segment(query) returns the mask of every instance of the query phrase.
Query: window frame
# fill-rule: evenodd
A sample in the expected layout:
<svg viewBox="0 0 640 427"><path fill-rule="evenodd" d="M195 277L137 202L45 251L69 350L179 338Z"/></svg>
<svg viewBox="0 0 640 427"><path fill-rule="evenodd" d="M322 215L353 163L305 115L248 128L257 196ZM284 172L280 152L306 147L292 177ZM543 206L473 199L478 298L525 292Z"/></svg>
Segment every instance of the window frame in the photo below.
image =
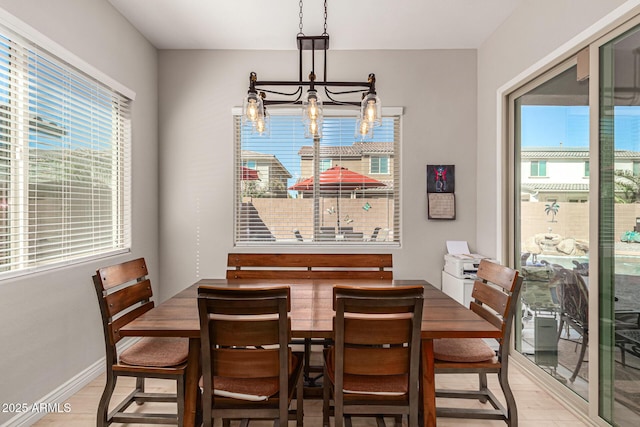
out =
<svg viewBox="0 0 640 427"><path fill-rule="evenodd" d="M8 270L0 271L0 282L17 277L58 268L131 250L131 104L135 98L134 92L73 54L4 10L0 9L0 33L6 42L4 49L8 53L6 67L11 78L7 82L7 98L17 90L22 90L23 100L8 103L6 122L13 128L14 123L21 123L25 130L9 132L4 142L14 158L8 166L6 203L7 217L19 224L18 232L9 231L4 235L11 248L4 264ZM115 172L109 197L112 201L111 214L117 218L118 228L110 227L110 236L102 241L111 241L109 249L93 250L91 246L78 249L74 243L61 244L54 252L60 252L51 257L42 259L38 256L39 245L28 243L31 238L30 222L38 221L28 207L32 207L30 191L30 179L37 178L30 170L40 157L29 157L29 150L42 150L42 137L56 133L45 130L50 125L31 111L45 101L32 101L39 93L28 85L40 85L44 74L48 69L33 71L25 65L11 60L14 55L25 55L30 64L49 64L51 70L60 70L70 77L72 83L87 82L97 88L102 95L94 95L93 102L108 99L117 104L111 104L107 131L112 134L110 147L117 146L116 159L112 158L109 169ZM54 165L57 151L78 149L78 138L68 146L66 142L57 150L51 150L50 160ZM55 85L56 78L50 77L45 89L64 87ZM85 162L77 156L68 163L71 167ZM90 216L93 225L100 221L93 210ZM55 95L60 99L70 96L77 96L77 92L69 91L70 95ZM72 121L72 128L76 133L81 126ZM53 234L52 238L64 239L64 233ZM59 124L60 135L68 129ZM73 231L79 228L76 221L72 221ZM79 241L93 242L94 238L90 237ZM16 160L16 153L22 154L22 159ZM87 151L88 156L100 153ZM74 99L92 99L87 92L87 97ZM66 179L77 184L72 177ZM94 200L93 195L85 200ZM87 129L96 130L91 125ZM24 82L17 86L18 81Z"/></svg>
<svg viewBox="0 0 640 427"><path fill-rule="evenodd" d="M545 160L532 160L530 164L530 177L547 177L547 161ZM542 165L544 169L544 174L539 173ZM535 174L534 171L534 163L535 165Z"/></svg>
<svg viewBox="0 0 640 427"><path fill-rule="evenodd" d="M389 167L390 157L385 155L371 155L369 160L369 173L373 175L385 175L389 174ZM375 158L377 161L377 167L378 171L374 171L373 168ZM381 160L385 160L384 164L386 169L383 171L381 166L383 162Z"/></svg>
<svg viewBox="0 0 640 427"><path fill-rule="evenodd" d="M242 113L241 107L234 107L231 112L234 119L234 155L235 155L233 172L234 188L234 222L233 243L234 247L252 247L261 246L271 248L275 247L304 245L309 248L322 246L343 247L363 246L372 247L389 247L396 248L401 247L403 233L402 232L401 165L402 128L403 107L383 107L383 117L393 119L395 132L393 159L393 172L389 164L389 172L395 178L392 196L388 200L392 201L397 208L394 214L394 226L380 231L381 238L372 246L369 234L363 235L362 241L354 242L343 240L329 241L320 241L308 236L301 242L295 238L269 241L254 241L238 240L238 207L242 200L240 175L236 167L240 162L242 147L239 121ZM345 110L337 108L324 108L324 114L325 118L333 117L338 118L355 118L353 110ZM294 107L270 108L271 117L282 115L298 118L300 114L299 109ZM362 160L366 162L365 167L370 166L370 153L363 152ZM352 131L349 127L349 136L354 143L362 141L354 137L355 129L355 122ZM313 167L319 167L322 161L330 157L319 156ZM312 145L314 140L305 137L306 145ZM331 157L332 166L337 162L336 158ZM392 240L384 237L387 233ZM368 211L369 206L362 209ZM352 224L340 224L347 226Z"/></svg>

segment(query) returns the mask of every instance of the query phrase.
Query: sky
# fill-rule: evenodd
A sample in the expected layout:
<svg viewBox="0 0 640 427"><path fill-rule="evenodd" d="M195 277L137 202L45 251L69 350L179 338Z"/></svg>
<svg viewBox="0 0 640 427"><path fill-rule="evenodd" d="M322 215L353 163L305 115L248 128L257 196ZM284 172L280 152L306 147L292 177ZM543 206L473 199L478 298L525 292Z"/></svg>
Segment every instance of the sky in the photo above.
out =
<svg viewBox="0 0 640 427"><path fill-rule="evenodd" d="M544 106L532 105L530 106L523 106L521 112L522 116L521 143L522 147L582 147L587 148L589 144L589 106ZM614 128L616 149L640 151L640 107L634 106L620 106L615 108Z"/></svg>

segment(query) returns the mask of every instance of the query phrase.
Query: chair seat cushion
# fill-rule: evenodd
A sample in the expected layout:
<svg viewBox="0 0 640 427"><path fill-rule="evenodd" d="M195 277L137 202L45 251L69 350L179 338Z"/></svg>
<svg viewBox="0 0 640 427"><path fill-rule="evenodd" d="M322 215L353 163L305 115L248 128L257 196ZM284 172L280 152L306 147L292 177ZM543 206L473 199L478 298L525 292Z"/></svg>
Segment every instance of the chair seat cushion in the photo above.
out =
<svg viewBox="0 0 640 427"><path fill-rule="evenodd" d="M120 354L120 363L137 366L158 367L175 367L187 361L189 345L187 338L172 338L144 337Z"/></svg>
<svg viewBox="0 0 640 427"><path fill-rule="evenodd" d="M343 379L343 392L351 394L359 394L389 396L400 396L405 395L408 391L408 374L394 375L364 375L344 374ZM327 367L327 371L330 381L335 385L335 376L334 349L333 347L325 352L325 359Z"/></svg>
<svg viewBox="0 0 640 427"><path fill-rule="evenodd" d="M279 377L259 378L234 378L219 376L214 376L214 390L213 395L248 401L264 401L275 395L279 392ZM289 362L290 375L298 370L298 366L301 362L301 358L298 354L290 353L289 354L290 361ZM204 387L203 380L201 377L200 382L200 387Z"/></svg>
<svg viewBox="0 0 640 427"><path fill-rule="evenodd" d="M444 339L433 339L434 353L434 358L438 360L453 362L470 363L492 360L496 355L495 351L490 347L481 338L448 338Z"/></svg>

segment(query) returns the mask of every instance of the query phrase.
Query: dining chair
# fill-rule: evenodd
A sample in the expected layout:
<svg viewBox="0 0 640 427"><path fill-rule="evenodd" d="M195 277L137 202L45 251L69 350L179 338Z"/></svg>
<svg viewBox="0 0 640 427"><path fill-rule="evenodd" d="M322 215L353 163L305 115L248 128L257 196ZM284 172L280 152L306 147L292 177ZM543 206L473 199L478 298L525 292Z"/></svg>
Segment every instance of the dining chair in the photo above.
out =
<svg viewBox="0 0 640 427"><path fill-rule="evenodd" d="M562 338L562 334L566 329L566 336L569 340L569 330L572 329L579 334L581 343L580 348L580 352L573 372L570 378L570 382L574 382L581 368L588 346L589 339L588 318L588 288L582 276L575 270L571 270L564 268L559 268L552 282L556 285L556 293L560 307L559 311L560 317L557 339L558 341Z"/></svg>
<svg viewBox="0 0 640 427"><path fill-rule="evenodd" d="M291 324L288 315L290 308L290 287L256 288L232 288L201 286L198 290L198 306L200 322L203 400L203 427L211 427L214 419L222 419L225 427L232 420L243 420L243 426L251 419L274 419L274 425L286 427L289 419L295 419L299 427L303 423L303 387L302 376L303 354L291 351L289 344L291 337ZM289 410L295 393L295 410Z"/></svg>
<svg viewBox="0 0 640 427"><path fill-rule="evenodd" d="M145 337L136 342L125 350L118 353L117 345L122 338L119 333L120 328L153 308L151 281L147 278L148 270L144 258L134 260L98 269L93 279L102 318L106 352L106 384L97 410L97 426L101 427L116 423L172 424L183 425L185 372L188 353L188 340L184 338ZM111 411L108 410L118 377L136 377L136 385L133 391ZM124 412L134 403L141 405L146 402L176 402L177 410L174 414L158 413ZM145 392L145 378L168 379L175 381L177 392L169 394Z"/></svg>
<svg viewBox="0 0 640 427"><path fill-rule="evenodd" d="M334 325L334 345L325 350L325 378L323 394L323 425L328 427L331 414L331 397L333 397L333 412L336 427L342 427L345 421L350 426L352 416L375 416L379 425L384 425L384 416L393 416L397 427L402 426L402 416L407 414L409 427L417 427L419 403L420 336L424 287L418 286L373 288L334 286L333 303L335 312Z"/></svg>
<svg viewBox="0 0 640 427"><path fill-rule="evenodd" d="M437 406L436 412L438 417L493 419L503 420L510 426L517 426L517 406L508 379L508 362L511 331L522 281L518 271L483 259L479 265L473 288L470 309L500 329L501 333L497 340L498 350L494 350L482 338L446 338L433 340L435 374L457 374L468 373L479 374L479 390L464 390L436 389L436 398L453 398L476 399L483 403L489 402L493 409L479 409ZM488 387L487 378L488 373L496 373L506 402L506 409Z"/></svg>

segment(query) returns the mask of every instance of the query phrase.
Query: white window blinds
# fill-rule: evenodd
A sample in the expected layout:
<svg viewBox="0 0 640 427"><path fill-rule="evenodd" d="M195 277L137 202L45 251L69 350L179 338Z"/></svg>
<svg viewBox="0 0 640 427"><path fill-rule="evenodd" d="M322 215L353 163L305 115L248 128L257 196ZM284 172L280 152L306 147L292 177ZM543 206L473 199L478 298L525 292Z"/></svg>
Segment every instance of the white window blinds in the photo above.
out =
<svg viewBox="0 0 640 427"><path fill-rule="evenodd" d="M237 246L290 244L301 245L400 245L400 206L399 202L400 174L399 161L400 129L400 115L385 116L381 127L375 128L373 140L362 142L355 138L355 117L330 116L325 109L322 137L315 145L313 139L304 137L304 129L298 114L272 115L269 136L252 135L250 127L243 127L239 116L235 116L235 195L235 242ZM316 176L320 184L315 186Z"/></svg>
<svg viewBox="0 0 640 427"><path fill-rule="evenodd" d="M130 234L130 160L128 154L130 139L129 100L48 53L43 49L0 26L0 278L14 272L19 272L129 247Z"/></svg>

